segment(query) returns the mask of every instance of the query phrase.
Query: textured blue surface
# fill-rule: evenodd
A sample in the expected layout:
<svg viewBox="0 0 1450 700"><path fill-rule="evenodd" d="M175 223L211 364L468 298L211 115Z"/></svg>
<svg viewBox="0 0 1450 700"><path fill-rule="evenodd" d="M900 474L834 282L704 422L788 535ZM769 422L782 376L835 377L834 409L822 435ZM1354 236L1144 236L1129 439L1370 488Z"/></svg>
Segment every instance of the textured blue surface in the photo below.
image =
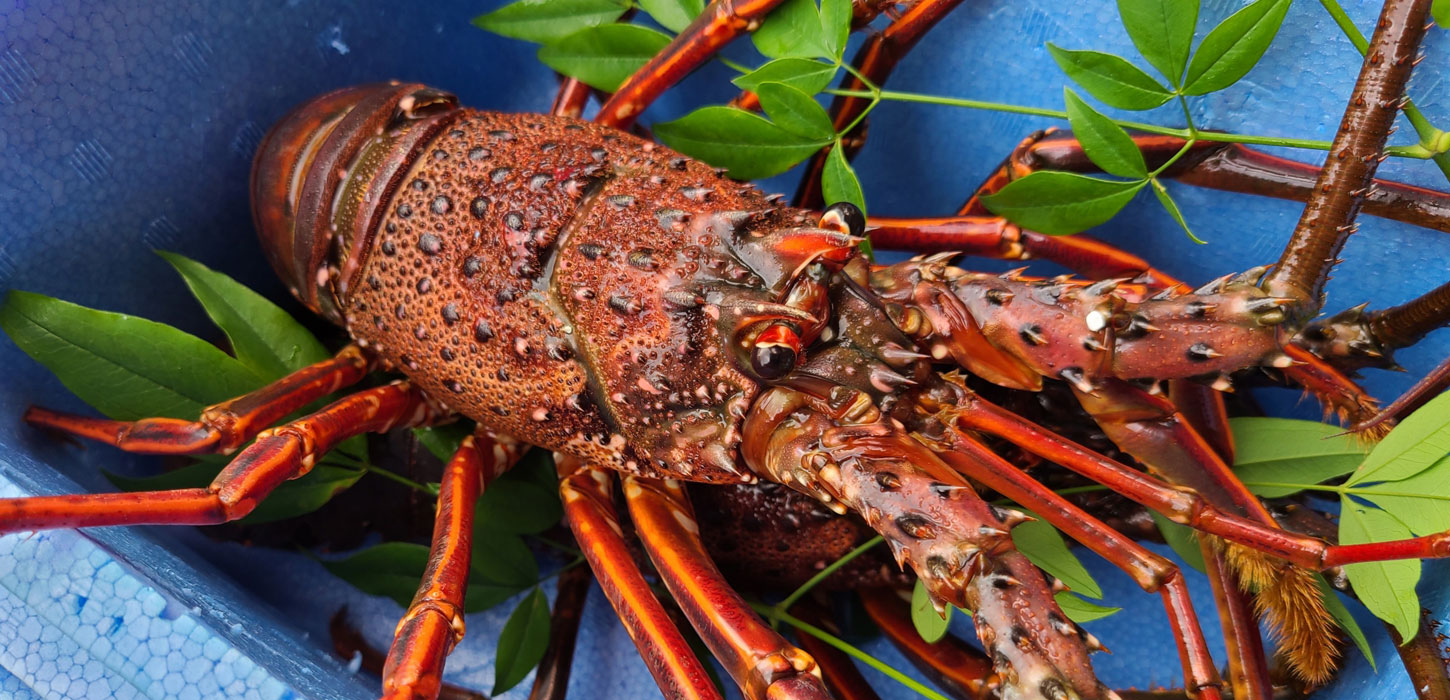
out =
<svg viewBox="0 0 1450 700"><path fill-rule="evenodd" d="M388 78L425 81L457 92L466 104L515 111L546 109L554 83L525 44L478 33L466 21L500 0L401 4L376 1L110 2L0 0L0 288L26 289L168 322L216 337L183 286L150 249L167 248L192 256L280 299L284 296L255 244L246 203L246 176L252 151L266 128L293 104L336 86ZM371 690L326 656L325 623L337 606L346 602L374 644L385 644L401 611L392 602L363 596L299 555L212 543L190 532L113 531L81 537L67 532L0 541L0 698L132 697L153 658L167 661L140 697L186 697L206 686L169 666L174 643L181 659L207 658L218 690L200 697L235 697L228 679L257 677L256 689L289 687L301 697L364 698ZM1132 53L1110 0L1052 4L1043 0L983 0L963 4L903 62L890 88L1050 107L1060 105L1062 80L1041 43ZM856 163L874 213L904 215L950 213L1021 137L1051 120L888 102L874 116L870 142ZM1250 133L1328 139L1338 119L1359 59L1313 2L1298 2L1266 63L1233 89L1192 104L1199 125ZM1293 204L1169 185L1207 246L1192 245L1149 198L1098 232L1193 282L1274 259L1299 213ZM155 463L106 449L66 447L23 429L17 417L30 402L83 411L58 382L8 342L0 342L0 485L33 493L108 489L97 468L123 470ZM1330 307L1395 304L1450 278L1450 238L1402 225L1367 221L1330 288ZM1116 653L1096 659L1104 679L1114 685L1174 684L1180 676L1159 599L1136 591L1126 577L1097 566L1109 602L1129 611L1088 626ZM590 598L571 688L577 697L633 698L653 695L642 664L598 592ZM1356 653L1326 698L1406 698L1411 692L1383 631L1368 627L1384 672L1376 678ZM449 680L478 688L492 686L492 645L507 608L469 617L470 634L449 665ZM1436 31L1411 91L1434 121L1450 125L1450 92L1443 70L1450 61L1450 36ZM647 123L731 96L725 68L712 64L646 114ZM100 615L119 615L150 656L116 664L79 636ZM1373 373L1367 384L1380 396L1393 396L1448 353L1446 332L1399 356L1409 374ZM1427 163L1390 161L1384 175L1444 188L1444 181ZM1431 565L1420 588L1427 606L1446 615L1445 566ZM1259 396L1279 413L1313 417L1292 391L1262 391ZM1230 14L1238 0L1207 0L1201 27ZM1360 26L1369 26L1373 0L1346 2ZM882 643L870 650L901 668L909 666ZM1175 126L1182 116L1166 107L1150 117ZM201 657L188 656L185 640L203 634ZM97 594L111 574L135 583ZM40 626L35 645L10 641L26 639L29 620ZM164 673L180 673L183 686L172 692ZM795 183L782 177L766 186L791 192ZM104 680L87 677L94 661L105 665ZM78 615L61 614L86 590ZM908 697L883 679L883 696ZM1207 588L1195 576L1193 593L1204 602ZM754 62L748 48L734 47L732 56Z"/></svg>

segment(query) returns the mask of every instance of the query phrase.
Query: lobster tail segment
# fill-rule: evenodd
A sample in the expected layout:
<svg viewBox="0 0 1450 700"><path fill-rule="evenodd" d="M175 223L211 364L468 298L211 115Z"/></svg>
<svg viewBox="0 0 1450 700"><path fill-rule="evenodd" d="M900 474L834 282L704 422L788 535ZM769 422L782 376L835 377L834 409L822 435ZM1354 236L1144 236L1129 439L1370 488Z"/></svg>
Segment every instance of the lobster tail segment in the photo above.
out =
<svg viewBox="0 0 1450 700"><path fill-rule="evenodd" d="M761 475L815 496L838 511L853 510L885 539L899 565L912 567L941 611L947 604L971 610L980 638L1002 683L999 693L1004 700L1111 700L1113 694L1096 680L1087 657L1097 641L1069 622L1053 599L1053 589L1038 570L1014 548L1009 529L1027 518L1019 512L998 508L981 500L969 484L895 421L883 416L866 394L841 388L832 401L781 388L769 390L756 404L746 424L743 453L748 464Z"/></svg>

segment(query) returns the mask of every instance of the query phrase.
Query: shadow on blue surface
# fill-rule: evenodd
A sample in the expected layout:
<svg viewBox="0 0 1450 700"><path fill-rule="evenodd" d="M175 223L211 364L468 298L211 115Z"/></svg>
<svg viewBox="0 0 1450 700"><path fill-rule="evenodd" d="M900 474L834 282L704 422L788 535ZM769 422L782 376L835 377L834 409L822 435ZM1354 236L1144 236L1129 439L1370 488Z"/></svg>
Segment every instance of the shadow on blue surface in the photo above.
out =
<svg viewBox="0 0 1450 700"><path fill-rule="evenodd" d="M500 1L419 3L287 1L283 2L0 2L0 288L30 289L92 306L146 316L215 337L182 285L151 250L172 248L280 299L286 294L268 269L252 234L245 192L251 154L265 129L295 103L334 87L389 78L426 82L456 91L465 104L517 112L547 108L554 82L527 45L480 33L466 22ZM223 667L251 684L259 697L352 698L371 690L326 656L325 620L346 602L373 643L384 645L400 612L394 603L360 595L302 556L213 543L192 533L158 535L119 530L82 537L71 533L0 539L0 639L19 640L0 648L0 695L7 697L188 697L197 658L207 660L216 690L196 697L233 697ZM890 88L1042 106L1059 105L1062 80L1041 43L1132 53L1110 0L1066 4L1015 0L966 3L903 62ZM875 214L949 213L1023 135L1053 122L1026 117L887 102L874 116L870 142L856 163ZM1359 60L1316 5L1297 2L1267 62L1232 90L1194 104L1201 125L1240 132L1328 139ZM1197 282L1273 259L1299 214L1293 204L1169 185L1208 247L1189 243L1150 198L1097 233L1153 260L1175 276ZM153 462L104 449L63 446L22 428L18 414L30 403L84 411L54 378L9 343L0 341L0 485L41 493L109 489L97 469L143 470ZM1407 226L1367 221L1330 288L1330 307L1396 304L1450 278L1450 238ZM1117 685L1173 684L1180 678L1158 600L1096 563L1108 602L1127 612L1087 626L1116 653L1096 659L1104 680ZM577 697L634 698L654 694L643 666L597 590L587 612L571 689ZM1364 700L1408 697L1410 691L1381 627L1368 626L1384 674L1376 677L1352 650L1345 673L1320 698ZM449 665L449 680L482 689L492 685L492 643L507 606L469 619L470 635ZM731 95L725 68L712 64L650 111L645 122L662 120ZM1400 356L1408 375L1374 374L1368 384L1380 397L1394 395L1448 352L1445 332ZM1450 89L1443 75L1423 69L1412 90L1433 121L1450 124ZM1425 163L1391 161L1384 175L1444 188L1438 174ZM1257 394L1277 414L1316 417L1294 392L1265 390ZM1426 604L1445 619L1444 565L1431 565L1421 588ZM109 631L107 615L140 636L131 653L96 648ZM1446 65L1447 33L1434 33L1426 68ZM1210 0L1201 27L1228 15L1239 2ZM1347 2L1359 25L1368 27L1373 1ZM869 650L905 669L897 654L879 642ZM791 192L795 184L786 176L766 183L768 189ZM883 697L909 696L883 680ZM1201 578L1195 578L1194 596L1208 599ZM1201 616L1214 635L1215 616L1205 608ZM1176 124L1171 110L1149 117Z"/></svg>

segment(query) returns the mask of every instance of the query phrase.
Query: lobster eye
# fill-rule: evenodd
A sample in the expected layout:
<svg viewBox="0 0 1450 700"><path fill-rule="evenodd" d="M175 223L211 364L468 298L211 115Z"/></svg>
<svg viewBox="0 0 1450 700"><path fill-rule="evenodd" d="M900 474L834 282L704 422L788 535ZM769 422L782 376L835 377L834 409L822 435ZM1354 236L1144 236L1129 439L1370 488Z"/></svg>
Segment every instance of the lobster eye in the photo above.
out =
<svg viewBox="0 0 1450 700"><path fill-rule="evenodd" d="M775 344L757 345L753 349L751 361L754 372L763 379L771 380L786 376L794 367L797 359L797 355L795 350L785 345Z"/></svg>
<svg viewBox="0 0 1450 700"><path fill-rule="evenodd" d="M818 224L820 228L833 230L853 236L860 237L864 235L866 220L862 211L852 203L843 201L831 205L824 212Z"/></svg>

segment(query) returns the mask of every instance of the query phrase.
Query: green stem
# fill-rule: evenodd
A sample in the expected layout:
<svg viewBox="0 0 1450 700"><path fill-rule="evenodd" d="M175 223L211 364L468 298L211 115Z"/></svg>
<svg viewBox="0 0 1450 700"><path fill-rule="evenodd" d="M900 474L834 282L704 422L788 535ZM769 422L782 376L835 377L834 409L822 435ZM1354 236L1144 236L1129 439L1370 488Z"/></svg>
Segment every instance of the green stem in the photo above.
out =
<svg viewBox="0 0 1450 700"><path fill-rule="evenodd" d="M882 542L884 537L878 536L872 538L839 558L823 569L774 606L779 611L783 613L788 610L802 597L822 581L848 563Z"/></svg>
<svg viewBox="0 0 1450 700"><path fill-rule="evenodd" d="M1149 175L1150 178L1156 178L1163 172L1169 168L1178 160L1192 149L1196 142L1197 138L1190 138L1184 144L1179 151Z"/></svg>
<svg viewBox="0 0 1450 700"><path fill-rule="evenodd" d="M1350 486L1318 484L1309 485L1295 483L1273 482L1245 482L1245 486L1252 487L1290 488L1304 490L1329 492L1359 496L1372 496L1376 495L1418 498L1450 502L1450 495L1420 494L1413 495L1400 492Z"/></svg>
<svg viewBox="0 0 1450 700"><path fill-rule="evenodd" d="M854 130L880 102L882 98L882 90L852 65L844 62L840 64L846 71L859 80L866 86L870 94L871 102L847 127L839 132L838 136L847 134Z"/></svg>
<svg viewBox="0 0 1450 700"><path fill-rule="evenodd" d="M1181 108L1185 118L1185 124L1190 136L1189 140L1192 141L1196 139L1198 135L1198 131L1192 118L1185 96L1181 93L1177 93L1177 100Z"/></svg>
<svg viewBox="0 0 1450 700"><path fill-rule="evenodd" d="M751 607L758 613L774 621L779 620L798 630L816 638L879 671L921 695L932 700L948 700L948 698L855 647L821 629L774 608L760 603L751 603Z"/></svg>
<svg viewBox="0 0 1450 700"><path fill-rule="evenodd" d="M1437 148L1444 132L1430 122L1412 100L1407 98L1403 110L1405 115L1419 136L1421 146L1432 151ZM1368 41L1336 0L1320 0L1320 3L1361 55L1365 55L1368 47ZM1430 156L1448 180L1450 180L1450 152L1441 151Z"/></svg>
<svg viewBox="0 0 1450 700"><path fill-rule="evenodd" d="M378 475L386 478L407 487L436 497L437 495L435 491L423 484L413 481L387 470L373 466L369 464L363 464L362 467L365 472Z"/></svg>
<svg viewBox="0 0 1450 700"><path fill-rule="evenodd" d="M531 538L545 545L565 553L578 557L583 555L581 551L576 548L555 541L545 537L534 535Z"/></svg>
<svg viewBox="0 0 1450 700"><path fill-rule="evenodd" d="M1164 127L1156 125L1114 119L1114 123L1122 127L1148 133L1171 136L1184 139L1195 138L1206 141L1297 148L1316 150L1329 150L1332 144L1326 141L1213 132L1200 132L1194 136L1188 129ZM1001 103L885 90L880 90L880 99L897 101L940 105L1046 117L1064 120L1068 118L1064 111ZM1393 156L1420 159L1428 159L1434 155L1430 149L1420 145L1387 148L1385 152ZM825 93L839 96L872 97L871 91L861 90L827 89Z"/></svg>

